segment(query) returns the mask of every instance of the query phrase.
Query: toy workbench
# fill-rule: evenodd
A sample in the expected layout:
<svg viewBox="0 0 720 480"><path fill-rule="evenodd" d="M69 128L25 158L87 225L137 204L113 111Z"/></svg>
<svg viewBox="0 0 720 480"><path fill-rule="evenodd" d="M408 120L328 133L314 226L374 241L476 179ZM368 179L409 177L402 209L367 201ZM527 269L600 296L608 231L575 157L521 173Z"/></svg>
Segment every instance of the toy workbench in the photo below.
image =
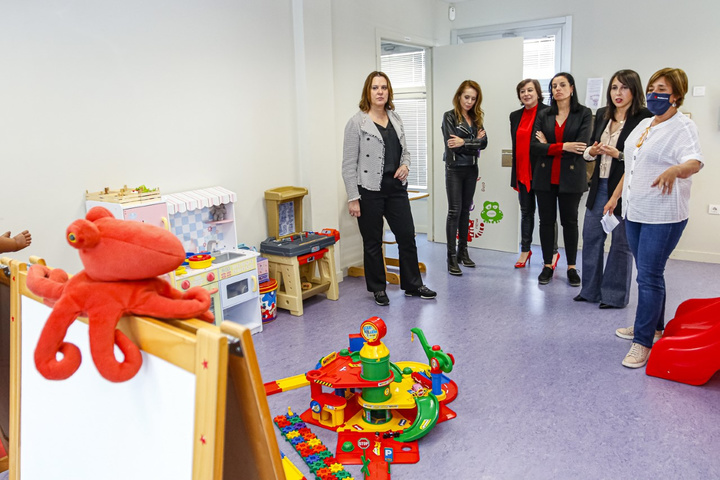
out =
<svg viewBox="0 0 720 480"><path fill-rule="evenodd" d="M302 201L309 191L301 187L286 186L265 191L269 238L261 244L260 251L268 260L270 277L278 281L277 306L290 311L292 315L299 316L303 314L303 300L320 293L325 293L329 300L338 300L339 294L335 265L334 246L339 236L336 232L326 233L302 232Z"/></svg>

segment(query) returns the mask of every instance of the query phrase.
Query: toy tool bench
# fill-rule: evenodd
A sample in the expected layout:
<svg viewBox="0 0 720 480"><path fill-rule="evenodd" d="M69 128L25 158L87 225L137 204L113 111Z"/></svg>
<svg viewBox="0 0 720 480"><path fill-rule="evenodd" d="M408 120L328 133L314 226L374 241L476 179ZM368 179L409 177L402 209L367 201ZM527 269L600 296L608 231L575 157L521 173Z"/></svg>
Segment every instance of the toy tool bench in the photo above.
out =
<svg viewBox="0 0 720 480"><path fill-rule="evenodd" d="M278 282L277 307L289 310L292 315L299 316L303 315L303 300L319 293L325 293L328 299L336 301L339 297L335 266L334 245L339 238L337 231L328 229L319 233L302 231L302 199L308 192L306 188L287 186L264 191L267 211L269 238L261 243L260 251L268 260L270 277Z"/></svg>

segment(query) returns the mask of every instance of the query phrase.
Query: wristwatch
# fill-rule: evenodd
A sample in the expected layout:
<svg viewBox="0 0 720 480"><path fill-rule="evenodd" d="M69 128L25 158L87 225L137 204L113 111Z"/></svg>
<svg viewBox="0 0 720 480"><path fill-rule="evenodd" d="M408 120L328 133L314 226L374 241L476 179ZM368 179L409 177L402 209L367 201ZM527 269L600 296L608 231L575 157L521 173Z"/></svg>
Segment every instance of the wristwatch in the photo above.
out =
<svg viewBox="0 0 720 480"><path fill-rule="evenodd" d="M620 151L622 152L619 152L618 160L622 162L623 160L624 162L624 152Z"/></svg>

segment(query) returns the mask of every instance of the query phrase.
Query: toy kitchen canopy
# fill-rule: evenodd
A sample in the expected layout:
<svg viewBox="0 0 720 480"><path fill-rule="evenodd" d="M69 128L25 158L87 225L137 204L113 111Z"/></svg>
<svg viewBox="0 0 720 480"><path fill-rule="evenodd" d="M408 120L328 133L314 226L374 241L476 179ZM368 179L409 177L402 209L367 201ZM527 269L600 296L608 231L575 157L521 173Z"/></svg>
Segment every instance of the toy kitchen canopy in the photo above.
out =
<svg viewBox="0 0 720 480"><path fill-rule="evenodd" d="M237 200L236 193L219 186L209 188L189 191L161 196L167 205L168 213L170 215L216 206L233 203Z"/></svg>

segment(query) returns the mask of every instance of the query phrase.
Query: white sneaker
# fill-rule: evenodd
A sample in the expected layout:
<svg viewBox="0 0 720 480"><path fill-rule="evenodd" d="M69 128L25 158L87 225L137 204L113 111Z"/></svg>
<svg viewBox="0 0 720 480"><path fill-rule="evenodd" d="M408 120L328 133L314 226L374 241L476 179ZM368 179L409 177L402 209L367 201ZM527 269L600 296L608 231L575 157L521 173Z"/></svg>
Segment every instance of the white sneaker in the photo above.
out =
<svg viewBox="0 0 720 480"><path fill-rule="evenodd" d="M634 326L623 328L618 328L615 333L618 337L629 340L634 340ZM661 331L655 331L653 340L653 344L657 342L658 340L662 338L663 332Z"/></svg>
<svg viewBox="0 0 720 480"><path fill-rule="evenodd" d="M622 362L622 365L631 368L640 368L646 365L648 360L651 349L642 345L633 342L631 347L628 353Z"/></svg>

